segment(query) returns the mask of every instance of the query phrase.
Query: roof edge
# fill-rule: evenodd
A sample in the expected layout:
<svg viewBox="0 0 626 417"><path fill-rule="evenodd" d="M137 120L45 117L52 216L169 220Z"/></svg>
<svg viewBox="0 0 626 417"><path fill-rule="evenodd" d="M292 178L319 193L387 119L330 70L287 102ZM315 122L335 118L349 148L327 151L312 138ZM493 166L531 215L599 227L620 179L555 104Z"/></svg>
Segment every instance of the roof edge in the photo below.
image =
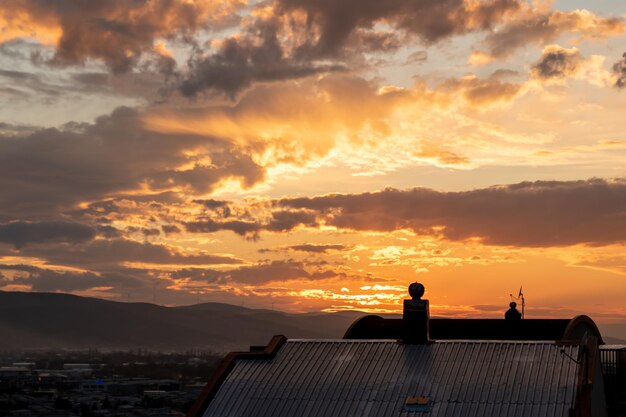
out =
<svg viewBox="0 0 626 417"><path fill-rule="evenodd" d="M578 329L582 329L591 330L590 336L592 335L596 337L599 345L603 345L605 343L603 339L599 329L594 321L589 316L585 315L578 315L571 319L564 332L563 339L569 338L572 339L580 339L583 335L580 334L580 330L576 331Z"/></svg>
<svg viewBox="0 0 626 417"><path fill-rule="evenodd" d="M288 339L283 335L274 335L263 350L255 350L247 352L231 352L226 355L203 389L200 395L185 417L198 417L202 416L226 379L234 367L237 359L272 359L278 352Z"/></svg>
<svg viewBox="0 0 626 417"><path fill-rule="evenodd" d="M583 349L583 354L579 361L576 392L574 403L573 413L574 417L588 417L592 415L594 387L596 374L596 367L601 366L598 361L599 357L598 352L598 337L591 335L581 342L581 349Z"/></svg>

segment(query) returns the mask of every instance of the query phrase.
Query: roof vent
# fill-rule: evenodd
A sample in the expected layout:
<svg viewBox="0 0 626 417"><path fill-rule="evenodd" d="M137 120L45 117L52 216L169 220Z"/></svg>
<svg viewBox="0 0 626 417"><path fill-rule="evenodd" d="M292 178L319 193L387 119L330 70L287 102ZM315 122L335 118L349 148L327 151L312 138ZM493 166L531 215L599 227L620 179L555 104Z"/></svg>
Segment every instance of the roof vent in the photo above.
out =
<svg viewBox="0 0 626 417"><path fill-rule="evenodd" d="M425 287L420 283L416 282L409 285L409 294L412 298L409 300L404 300L403 321L403 342L406 344L424 344L429 343L429 301L421 299L425 291Z"/></svg>

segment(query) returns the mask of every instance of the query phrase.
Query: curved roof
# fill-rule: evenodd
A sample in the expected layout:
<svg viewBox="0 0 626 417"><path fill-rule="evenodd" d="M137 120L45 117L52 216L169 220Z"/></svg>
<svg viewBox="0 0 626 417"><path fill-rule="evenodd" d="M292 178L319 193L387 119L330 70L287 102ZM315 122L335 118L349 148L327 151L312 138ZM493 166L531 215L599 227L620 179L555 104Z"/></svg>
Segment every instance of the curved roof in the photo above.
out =
<svg viewBox="0 0 626 417"><path fill-rule="evenodd" d="M574 403L579 364L561 352L574 357L579 347L575 345L558 345L548 342L452 341L421 345L404 345L391 340L288 340L271 359L239 358L204 412L203 417L254 416L296 416L319 417L354 416L373 417L422 415L406 403L409 397L421 397L421 407L430 417L463 415L480 416L567 416Z"/></svg>

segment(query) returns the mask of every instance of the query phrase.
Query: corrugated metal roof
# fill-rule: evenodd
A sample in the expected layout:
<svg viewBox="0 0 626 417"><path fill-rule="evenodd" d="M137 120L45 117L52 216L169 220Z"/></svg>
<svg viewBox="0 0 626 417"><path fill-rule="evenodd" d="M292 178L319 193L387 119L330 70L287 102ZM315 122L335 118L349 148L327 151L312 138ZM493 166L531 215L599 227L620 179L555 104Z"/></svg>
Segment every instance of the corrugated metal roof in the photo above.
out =
<svg viewBox="0 0 626 417"><path fill-rule="evenodd" d="M206 410L204 417L246 416L332 417L353 416L461 416L465 417L492 416L567 416L574 400L578 364L561 353L562 348L570 356L577 356L577 346L560 346L547 342L468 341L438 342L428 345L404 345L388 340L289 340L271 360L239 359ZM406 411L405 402L409 396L424 396L429 398L429 412Z"/></svg>

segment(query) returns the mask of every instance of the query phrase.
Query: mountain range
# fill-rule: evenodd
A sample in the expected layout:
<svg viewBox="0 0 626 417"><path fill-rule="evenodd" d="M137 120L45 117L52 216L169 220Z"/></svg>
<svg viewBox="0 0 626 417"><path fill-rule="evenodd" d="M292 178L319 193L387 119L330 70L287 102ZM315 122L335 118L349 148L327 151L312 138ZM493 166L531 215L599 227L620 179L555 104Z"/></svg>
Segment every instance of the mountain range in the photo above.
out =
<svg viewBox="0 0 626 417"><path fill-rule="evenodd" d="M184 351L192 349L212 350L218 352L247 349L251 345L265 345L274 334L283 334L290 338L341 338L347 329L364 312L315 313L295 314L262 309L252 309L221 303L205 303L188 306L168 307L145 303L127 303L55 293L0 292L0 350L84 349L123 350L140 348L155 351ZM613 324L600 327L606 342L626 344L626 324Z"/></svg>
<svg viewBox="0 0 626 417"><path fill-rule="evenodd" d="M65 349L87 349L92 348L106 350L141 348L152 350L181 351L192 349L202 349L222 352L235 349L247 349L249 345L265 345L274 334L283 334L291 338L341 338L351 323L364 312L290 314L271 310L251 309L222 303L207 303L178 307L167 307L146 303L125 303L65 294L49 293L0 292L0 350Z"/></svg>

